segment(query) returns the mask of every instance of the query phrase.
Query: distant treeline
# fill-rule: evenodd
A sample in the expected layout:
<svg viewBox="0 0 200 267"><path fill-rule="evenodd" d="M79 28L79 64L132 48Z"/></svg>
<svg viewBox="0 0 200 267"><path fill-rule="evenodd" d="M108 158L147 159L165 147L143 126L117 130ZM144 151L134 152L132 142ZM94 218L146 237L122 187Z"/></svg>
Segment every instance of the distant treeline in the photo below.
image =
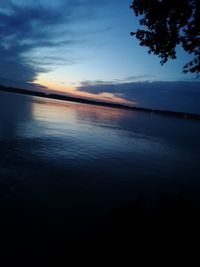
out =
<svg viewBox="0 0 200 267"><path fill-rule="evenodd" d="M128 106L121 104L98 101L81 98L79 98L68 96L56 94L47 94L43 92L27 90L26 89L22 89L11 87L0 86L0 91L15 93L28 95L41 97L60 100L65 101L75 102L85 104L95 105L108 107L124 109L136 111L143 111L141 112L160 114L160 115L177 117L187 119L200 120L200 114L188 113L180 112L165 110L153 109L149 108L145 108L134 106Z"/></svg>

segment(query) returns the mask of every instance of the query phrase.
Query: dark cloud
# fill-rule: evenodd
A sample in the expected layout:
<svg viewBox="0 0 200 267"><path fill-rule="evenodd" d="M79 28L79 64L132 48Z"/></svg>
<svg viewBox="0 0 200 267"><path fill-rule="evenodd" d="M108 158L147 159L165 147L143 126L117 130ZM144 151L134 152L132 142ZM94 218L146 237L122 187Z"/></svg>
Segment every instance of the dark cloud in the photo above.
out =
<svg viewBox="0 0 200 267"><path fill-rule="evenodd" d="M0 56L1 60L0 65L0 70L1 76L6 78L9 79L13 79L13 78L19 81L25 81L23 82L29 81L33 81L36 76L37 72L41 71L35 66L31 66L21 59L20 54L16 53L18 52L10 51L9 49L5 49L1 44L0 46Z"/></svg>
<svg viewBox="0 0 200 267"><path fill-rule="evenodd" d="M111 93L118 97L123 98L127 100L136 102L138 106L154 108L165 109L180 111L200 113L200 82L196 81L187 81L153 82L138 82L116 83L108 82L108 83L101 81L99 84L98 81L94 82L84 81L79 88L77 88L78 91L91 93L97 95L103 93Z"/></svg>

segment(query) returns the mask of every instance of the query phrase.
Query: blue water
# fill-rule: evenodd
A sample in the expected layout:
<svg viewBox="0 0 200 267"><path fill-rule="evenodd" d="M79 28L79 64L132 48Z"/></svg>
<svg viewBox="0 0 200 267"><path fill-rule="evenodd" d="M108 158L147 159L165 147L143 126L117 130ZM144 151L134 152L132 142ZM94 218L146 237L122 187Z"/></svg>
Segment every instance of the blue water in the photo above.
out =
<svg viewBox="0 0 200 267"><path fill-rule="evenodd" d="M143 199L146 208L150 210L156 209L162 196L174 196L181 194L188 200L199 203L200 197L200 122L196 121L104 107L100 107L20 95L4 93L0 93L0 211L2 215L2 224L29 228L36 232L40 229L40 234L46 236L52 235L66 237L71 240L91 236L113 210L124 207L139 198Z"/></svg>

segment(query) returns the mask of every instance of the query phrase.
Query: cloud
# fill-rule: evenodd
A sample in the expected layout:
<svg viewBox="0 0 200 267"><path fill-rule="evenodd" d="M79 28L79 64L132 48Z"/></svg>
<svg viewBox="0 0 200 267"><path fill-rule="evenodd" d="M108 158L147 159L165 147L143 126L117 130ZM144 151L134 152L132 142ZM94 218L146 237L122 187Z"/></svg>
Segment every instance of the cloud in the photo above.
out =
<svg viewBox="0 0 200 267"><path fill-rule="evenodd" d="M102 5L107 2L103 0L100 4L99 1L85 0L86 1L76 0L47 1L33 0L26 1L21 0L1 0L0 7L0 59L1 57L0 70L1 76L5 78L26 82L30 82L34 81L38 73L50 71L52 65L69 65L76 64L77 60L70 57L70 53L66 53L67 49L78 43L83 42L84 35L81 31L84 24L95 17L97 14L96 5ZM62 56L57 55L61 52ZM62 49L66 52L62 53Z"/></svg>
<svg viewBox="0 0 200 267"><path fill-rule="evenodd" d="M124 82L127 81L144 80L146 79L146 80L150 78L155 78L155 76L153 75L145 74L143 75L133 75L128 77L124 80Z"/></svg>
<svg viewBox="0 0 200 267"><path fill-rule="evenodd" d="M1 76L10 79L15 79L19 81L29 82L34 80L39 72L43 71L47 71L47 69L38 66L34 64L30 64L29 60L27 60L26 54L27 54L33 51L33 49L44 47L51 47L54 45L52 39L49 29L48 29L51 23L56 24L58 23L58 15L56 11L47 10L43 7L37 6L31 6L27 7L21 6L15 4L11 1L1 3L0 16L0 53L1 59L0 70Z"/></svg>
<svg viewBox="0 0 200 267"><path fill-rule="evenodd" d="M196 113L200 113L200 81L177 81L137 82L131 82L123 83L100 81L101 82L95 81L91 82L87 81L82 82L80 87L77 88L77 91L90 93L95 95L99 95L103 93L110 93L117 97L121 97L127 100L136 102L138 106L145 107L171 110L178 111L192 112Z"/></svg>
<svg viewBox="0 0 200 267"><path fill-rule="evenodd" d="M1 77L0 78L0 85L10 87L25 89L32 90L40 91L45 92L49 92L48 88L39 84L35 83L28 82L18 81L12 79L8 79Z"/></svg>
<svg viewBox="0 0 200 267"><path fill-rule="evenodd" d="M113 86L117 86L121 84L127 84L133 81L143 81L148 80L150 78L155 78L155 76L154 75L144 74L142 75L135 75L129 76L123 79L114 79L110 81L96 80L92 81L88 80L85 80L80 83L81 84L80 91L82 87L87 87L87 86L91 87L92 86L96 86L98 87L102 85L108 86L106 85Z"/></svg>

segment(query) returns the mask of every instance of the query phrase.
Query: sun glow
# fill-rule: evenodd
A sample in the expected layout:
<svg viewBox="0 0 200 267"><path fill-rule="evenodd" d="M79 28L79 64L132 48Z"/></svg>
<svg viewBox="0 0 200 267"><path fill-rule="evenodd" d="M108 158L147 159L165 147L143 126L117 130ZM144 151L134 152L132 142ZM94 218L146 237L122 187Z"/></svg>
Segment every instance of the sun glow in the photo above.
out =
<svg viewBox="0 0 200 267"><path fill-rule="evenodd" d="M59 83L53 80L48 80L41 77L38 77L34 82L34 84L40 85L46 87L45 91L47 92L45 93L58 93L71 96L73 97L77 97L84 98L92 100L108 102L115 103L130 105L132 106L132 105L136 104L135 102L124 99L123 97L117 96L111 93L104 93L94 94L77 90L77 89L80 85L80 83L73 83L73 86L71 83L65 82Z"/></svg>

